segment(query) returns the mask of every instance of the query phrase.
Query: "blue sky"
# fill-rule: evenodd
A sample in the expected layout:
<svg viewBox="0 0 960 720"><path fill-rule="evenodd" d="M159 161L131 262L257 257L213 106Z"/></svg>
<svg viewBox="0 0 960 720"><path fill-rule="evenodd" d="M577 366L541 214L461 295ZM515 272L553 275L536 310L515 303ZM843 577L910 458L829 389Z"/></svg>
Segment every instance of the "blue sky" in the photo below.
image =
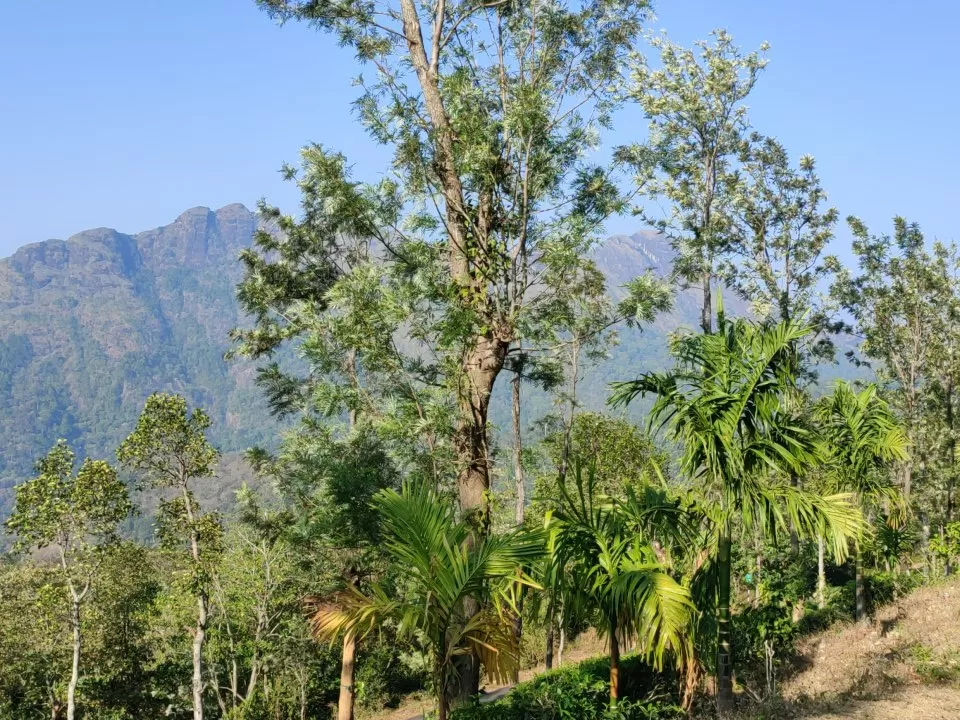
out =
<svg viewBox="0 0 960 720"><path fill-rule="evenodd" d="M282 162L295 160L300 146L313 140L344 151L355 165L356 175L373 179L382 171L383 151L371 145L351 114L353 58L329 37L299 26L278 27L248 0L51 0L41 3L0 2L0 257L23 244L105 225L131 233L166 223L187 207L242 202L252 207L261 196L290 209L297 198L276 172ZM653 27L667 29L674 39L687 44L725 26L742 46L750 48L769 40L771 62L749 104L756 129L781 139L795 157L807 152L817 157L823 183L842 215L858 214L877 229L888 229L894 213L919 221L930 236L954 239L953 209L960 197L960 143L957 139L960 8L952 2L923 0L910 4L856 0L662 0ZM645 122L635 113L624 113L612 144L642 137ZM610 231L635 229L633 217L613 219Z"/></svg>

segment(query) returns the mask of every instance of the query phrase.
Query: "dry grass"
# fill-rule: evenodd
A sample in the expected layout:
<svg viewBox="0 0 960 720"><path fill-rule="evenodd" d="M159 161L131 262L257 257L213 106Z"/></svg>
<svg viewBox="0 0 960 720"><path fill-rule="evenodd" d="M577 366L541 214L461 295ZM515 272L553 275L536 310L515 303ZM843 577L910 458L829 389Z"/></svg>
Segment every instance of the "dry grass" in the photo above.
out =
<svg viewBox="0 0 960 720"><path fill-rule="evenodd" d="M802 641L792 674L780 683L782 698L772 705L757 705L743 697L737 720L960 720L960 579L916 591L885 608L868 625L842 624ZM363 716L367 720L408 720L433 707L429 697L409 698L400 708ZM591 633L570 646L564 662L576 662L605 653L605 644ZM527 680L543 671L542 665L521 672L521 680ZM487 692L498 689L494 686L487 686Z"/></svg>
<svg viewBox="0 0 960 720"><path fill-rule="evenodd" d="M941 720L960 718L960 579L921 589L882 609L869 624L842 624L802 642L793 675L781 684L782 698L773 706L752 705L741 709L740 720L760 718L819 720Z"/></svg>

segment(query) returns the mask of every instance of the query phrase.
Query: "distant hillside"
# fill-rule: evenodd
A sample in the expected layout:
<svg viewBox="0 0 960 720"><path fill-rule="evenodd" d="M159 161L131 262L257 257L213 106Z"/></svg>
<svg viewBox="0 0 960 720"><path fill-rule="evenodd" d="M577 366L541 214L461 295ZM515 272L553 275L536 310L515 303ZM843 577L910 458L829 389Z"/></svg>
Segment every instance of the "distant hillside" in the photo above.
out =
<svg viewBox="0 0 960 720"><path fill-rule="evenodd" d="M0 408L0 506L4 505L3 491L29 474L33 463L59 436L69 439L81 454L109 457L133 424L146 396L155 390L179 391L212 414L215 441L225 450L242 449L275 431L252 421L263 419L261 395L252 384L253 367L224 361L228 332L240 319L233 291L242 274L236 254L250 243L258 219L242 205L229 205L215 212L202 208L189 209L169 225L130 236L107 228L84 231L66 240L51 240L25 246L0 263Z"/></svg>
<svg viewBox="0 0 960 720"><path fill-rule="evenodd" d="M10 501L9 488L29 476L33 464L59 436L72 441L79 455L110 457L120 440L130 431L146 396L155 390L179 392L211 414L214 440L226 454L276 439L277 426L268 418L250 363L224 362L228 332L242 321L233 291L243 272L236 255L250 245L257 223L256 215L237 203L214 211L204 208L189 209L169 225L131 235L104 228L85 231L65 240L50 240L25 246L0 263L0 408L0 516ZM674 309L643 330L621 329L619 345L611 349L609 358L590 373L579 389L584 408L604 408L610 382L667 365L666 334L680 327L695 328L699 321L699 292L692 290L678 293ZM614 236L596 251L596 259L616 299L625 283L648 270L666 275L676 254L664 238L650 231ZM553 409L544 393L528 392L525 404L526 425ZM494 424L508 428L509 412L506 383L499 384L492 410ZM745 307L732 296L726 299L731 312L745 312Z"/></svg>

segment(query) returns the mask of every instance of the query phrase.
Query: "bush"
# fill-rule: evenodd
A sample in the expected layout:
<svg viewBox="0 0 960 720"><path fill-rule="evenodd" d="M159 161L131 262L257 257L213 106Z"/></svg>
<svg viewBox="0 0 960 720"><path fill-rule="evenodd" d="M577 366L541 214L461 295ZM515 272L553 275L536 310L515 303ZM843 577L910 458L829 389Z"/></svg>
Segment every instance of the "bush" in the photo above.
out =
<svg viewBox="0 0 960 720"><path fill-rule="evenodd" d="M488 704L479 704L455 709L450 720L664 720L684 717L676 696L677 679L668 674L657 674L637 656L629 656L621 659L621 693L623 698L615 708L609 708L609 658L600 658L545 673L528 682L519 684L504 699Z"/></svg>

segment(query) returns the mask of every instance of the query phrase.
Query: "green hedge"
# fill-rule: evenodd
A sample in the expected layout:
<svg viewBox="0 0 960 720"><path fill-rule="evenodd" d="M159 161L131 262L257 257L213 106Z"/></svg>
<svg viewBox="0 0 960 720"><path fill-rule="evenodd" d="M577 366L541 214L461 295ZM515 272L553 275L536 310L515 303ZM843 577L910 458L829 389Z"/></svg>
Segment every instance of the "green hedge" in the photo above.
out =
<svg viewBox="0 0 960 720"><path fill-rule="evenodd" d="M621 659L621 699L616 708L609 708L609 658L598 658L548 672L517 686L504 698L492 703L461 707L452 713L451 720L664 720L686 717L679 706L676 691L678 684L672 674L657 674L637 656L628 656Z"/></svg>

